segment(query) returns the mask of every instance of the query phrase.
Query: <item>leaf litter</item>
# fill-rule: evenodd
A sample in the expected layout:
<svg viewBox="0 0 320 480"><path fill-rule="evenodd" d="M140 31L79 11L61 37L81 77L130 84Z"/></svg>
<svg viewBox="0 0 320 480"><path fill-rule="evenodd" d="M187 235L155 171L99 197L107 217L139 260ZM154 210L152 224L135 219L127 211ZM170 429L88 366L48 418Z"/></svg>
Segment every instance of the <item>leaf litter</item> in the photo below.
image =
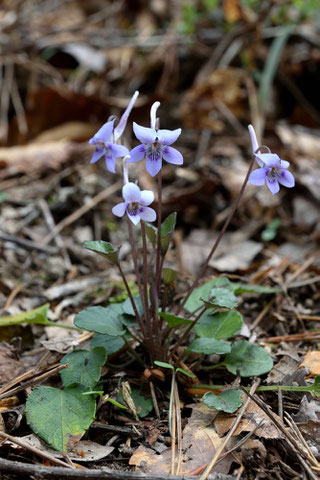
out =
<svg viewBox="0 0 320 480"><path fill-rule="evenodd" d="M167 428L168 392L170 387L162 371L143 384L136 363L117 369L126 360L127 346L124 339L116 344L111 336L101 333L82 341L81 333L29 321L28 312L50 303L48 321L70 326L73 316L83 308L125 300L124 288L117 272L82 248L82 240L121 238L121 228L110 214L111 206L116 203L118 192L108 193L113 181L100 167L88 167L90 151L86 142L112 112L118 115L128 96L130 82L146 86L145 94L134 114L138 123L144 121L156 87L162 93L169 117L172 113L183 120L187 128L182 144L189 174L164 169L164 209L178 211L179 224L173 250L169 250L167 266L186 273L176 280L171 294L178 297L185 291L191 275L197 272L228 211L228 206L239 187L240 172L244 171L249 149L244 136L244 125L251 120L246 103L249 99L247 79L239 65L237 54L239 46L232 36L220 32L214 39L200 16L195 15L201 46L196 56L200 68L195 68L194 52L185 40L176 35L177 57L155 55L159 40L157 27L171 15L160 5L138 5L134 15L119 6L106 17L102 8L96 18L89 8L76 2L62 2L59 11L44 11L34 16L34 2L27 1L16 12L9 2L4 2L5 12L14 14L16 21L10 24L10 15L3 17L9 54L15 63L13 87L17 76L23 109L19 109L15 90L2 90L2 95L13 97L12 110L1 110L3 145L0 149L1 269L0 294L3 326L0 330L0 381L9 397L1 399L0 429L23 439L31 430L20 421L27 397L32 401L31 388L51 388L63 393L55 365L75 348L88 349L91 340L95 349L105 345L110 352L100 387L115 400L123 378L142 391L146 399L151 400L151 382L160 408L160 420L151 411L137 421L110 404L97 401L96 421L115 430L103 436L85 420L80 433L69 428L55 445L62 450L71 448L68 454L75 463L90 459L95 469L110 464L117 470L133 465L142 471L171 472L171 456ZM318 337L300 336L319 328L319 215L319 140L312 110L295 88L288 88L292 96L271 121L267 116L265 143L282 148L284 157L294 164L298 193L287 192L279 199L249 187L227 236L210 265L209 274L227 273L230 280L259 287L274 287L279 291L240 293L239 298L243 321L249 332L249 342L257 341L273 358L275 365L267 377L267 385L306 385L318 371ZM242 478L249 478L262 471L266 478L287 478L289 466L297 469L296 476L305 471L294 454L282 449L283 437L263 411L251 402L228 448L244 438L247 433L253 436L236 450L246 468ZM181 474L198 473L209 463L236 415L219 413L200 403L184 408L191 396L180 382L183 458ZM291 392L280 395L260 392L260 396L274 412L289 411L311 448L319 453L319 399ZM297 85L306 79L304 69L314 63L312 45L298 32L305 47L305 64L292 56L293 66L284 54L281 73L273 85L273 94L282 94L281 82L286 76ZM202 382L221 385L218 394L235 379L227 371L218 369L208 373L196 372ZM220 16L232 23L235 17L240 22L247 13L238 2L226 2ZM259 50L244 51L251 68L266 59L267 45L260 37ZM229 453L213 470L237 475L240 469ZM184 86L167 73L180 63L181 48L184 52L182 68L185 81ZM121 253L128 282L135 282L125 243ZM126 30L133 20L133 26L146 25L146 37L134 39ZM7 441L1 443L0 456L14 458L13 446ZM145 188L151 188L152 180L137 169L136 176ZM49 224L41 204L44 198L55 224ZM36 427L52 443L47 423ZM286 54L301 46L292 37L292 44L284 48ZM189 352L189 357L195 366L202 352ZM19 453L30 464L34 457L25 449ZM242 342L242 330L233 327L237 342ZM270 437L283 455L276 455L270 446ZM273 237L266 241L262 232L269 227ZM20 376L30 368L34 373L27 379ZM39 379L41 373L54 371L55 375ZM93 441L88 448L93 454L85 453L84 443ZM304 126L295 125L297 110L301 121ZM310 29L316 37L319 31L310 23ZM143 445L143 438L149 439L150 450ZM90 50L90 64L82 55ZM3 70L6 79L10 68L6 63ZM8 318L17 321L18 325L7 325ZM107 36L110 27L114 33L113 39ZM162 71L161 83L154 74ZM277 228L270 228L276 216ZM250 31L242 34L250 41ZM199 321L198 330L207 326ZM11 392L18 385L17 397ZM69 30L75 23L82 27ZM84 433L90 439L79 440Z"/></svg>

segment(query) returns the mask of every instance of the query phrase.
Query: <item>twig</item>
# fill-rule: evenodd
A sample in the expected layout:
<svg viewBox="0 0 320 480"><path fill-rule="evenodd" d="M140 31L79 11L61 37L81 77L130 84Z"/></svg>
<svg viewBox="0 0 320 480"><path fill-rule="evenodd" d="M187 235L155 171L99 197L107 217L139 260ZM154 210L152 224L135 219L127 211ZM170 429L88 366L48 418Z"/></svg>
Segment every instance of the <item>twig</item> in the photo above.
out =
<svg viewBox="0 0 320 480"><path fill-rule="evenodd" d="M52 215L47 202L43 199L40 199L39 202L40 207L45 218L47 225L51 232L54 231L54 230L56 226ZM66 270L70 270L72 266L70 258L68 253L65 247L62 239L60 235L56 233L55 238L55 242L57 247L61 250L63 257L65 265Z"/></svg>
<svg viewBox="0 0 320 480"><path fill-rule="evenodd" d="M179 475L180 470L182 461L182 431L181 416L181 412L179 395L177 382L175 382L175 388L174 397L175 401L176 419L177 440L178 448L178 459L177 466L175 474Z"/></svg>
<svg viewBox="0 0 320 480"><path fill-rule="evenodd" d="M28 250L37 250L45 253L52 254L57 254L59 252L57 248L45 245L40 244L32 241L10 235L1 231L0 232L0 240L1 240L13 243L22 247Z"/></svg>
<svg viewBox="0 0 320 480"><path fill-rule="evenodd" d="M51 455L36 448L36 447L32 446L16 437L10 435L4 432L0 431L0 437L1 437L17 445L18 445L34 454L39 456L48 460L53 464L68 468L71 468L68 464L58 459L57 459Z"/></svg>
<svg viewBox="0 0 320 480"><path fill-rule="evenodd" d="M209 474L219 458L222 452L226 446L239 424L250 402L250 398L248 398L242 407L239 413L233 422L227 435L216 452L214 457L200 478L200 480L206 480ZM250 390L250 393L253 394L260 383L260 379L257 379L253 384Z"/></svg>
<svg viewBox="0 0 320 480"><path fill-rule="evenodd" d="M157 418L160 419L160 413L158 404L155 391L154 385L152 381L149 382L151 395L153 403L153 404Z"/></svg>
<svg viewBox="0 0 320 480"><path fill-rule="evenodd" d="M36 475L49 480L55 479L60 480L64 478L68 480L89 480L93 479L124 480L194 480L195 477L183 475L153 474L146 475L139 472L133 472L104 469L99 469L95 470L91 469L80 469L82 470L58 467L46 467L38 464L34 465L17 462L0 458L0 469L1 473L17 473L25 476L28 474L35 476ZM234 480L234 476L222 474L217 474L209 475L208 480Z"/></svg>
<svg viewBox="0 0 320 480"><path fill-rule="evenodd" d="M53 367L48 371L40 375L34 375L34 377L26 381L19 386L8 391L7 390L8 385L3 387L0 391L0 400L7 398L14 395L19 392L24 390L24 389L42 381L43 380L57 373L64 368L68 367L68 364L61 365L59 364ZM14 381L16 385L18 380L21 376L9 383L10 386Z"/></svg>
<svg viewBox="0 0 320 480"><path fill-rule="evenodd" d="M105 189L92 198L84 205L58 223L52 231L41 241L42 245L46 245L58 234L67 226L71 225L73 223L86 213L93 208L99 203L109 196L115 193L122 185L122 181L118 181Z"/></svg>

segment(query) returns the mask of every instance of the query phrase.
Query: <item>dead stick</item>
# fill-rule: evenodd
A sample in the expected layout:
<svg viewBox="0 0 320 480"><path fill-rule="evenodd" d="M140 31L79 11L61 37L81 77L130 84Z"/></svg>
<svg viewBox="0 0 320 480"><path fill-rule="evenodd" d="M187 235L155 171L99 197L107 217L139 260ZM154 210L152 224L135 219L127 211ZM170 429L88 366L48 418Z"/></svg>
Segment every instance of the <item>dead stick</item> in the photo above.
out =
<svg viewBox="0 0 320 480"><path fill-rule="evenodd" d="M15 444L20 446L25 449L39 456L48 460L52 463L61 466L68 468L72 468L66 463L61 461L62 460L57 459L51 455L40 450L19 439L4 432L0 432L0 439L1 437Z"/></svg>

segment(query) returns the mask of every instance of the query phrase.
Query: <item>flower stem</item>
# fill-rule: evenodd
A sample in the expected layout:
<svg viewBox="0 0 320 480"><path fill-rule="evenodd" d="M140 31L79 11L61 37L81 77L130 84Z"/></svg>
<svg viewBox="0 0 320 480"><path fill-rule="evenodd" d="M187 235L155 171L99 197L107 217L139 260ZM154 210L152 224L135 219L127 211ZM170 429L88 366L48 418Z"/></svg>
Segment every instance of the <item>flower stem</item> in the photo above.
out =
<svg viewBox="0 0 320 480"><path fill-rule="evenodd" d="M121 266L119 262L117 265L121 276L123 280L126 289L135 315L140 328L142 332L144 337L145 337L145 329L141 318L138 311L131 291Z"/></svg>
<svg viewBox="0 0 320 480"><path fill-rule="evenodd" d="M162 179L161 170L158 174L158 219L157 226L158 230L157 235L157 241L156 264L156 273L155 277L156 281L156 291L159 298L160 283L161 279L161 271L160 267L161 261L161 230L162 208Z"/></svg>
<svg viewBox="0 0 320 480"><path fill-rule="evenodd" d="M140 297L143 298L143 293L142 289L141 280L138 264L137 253L133 236L132 224L129 218L127 218L128 228L130 247L131 245L131 251L135 272L136 278L138 286Z"/></svg>
<svg viewBox="0 0 320 480"><path fill-rule="evenodd" d="M184 306L193 291L197 286L200 280L205 273L210 261L221 241L237 208L242 197L255 161L254 155L250 164L245 178L239 193L229 214L207 258L204 264L187 293L182 302L179 306L177 313L177 316Z"/></svg>
<svg viewBox="0 0 320 480"><path fill-rule="evenodd" d="M143 274L142 278L143 288L143 293L142 297L144 306L145 318L146 328L150 336L151 343L153 347L153 337L152 326L150 320L150 314L148 306L148 275L147 252L147 245L146 236L145 223L141 219L141 226L143 254Z"/></svg>

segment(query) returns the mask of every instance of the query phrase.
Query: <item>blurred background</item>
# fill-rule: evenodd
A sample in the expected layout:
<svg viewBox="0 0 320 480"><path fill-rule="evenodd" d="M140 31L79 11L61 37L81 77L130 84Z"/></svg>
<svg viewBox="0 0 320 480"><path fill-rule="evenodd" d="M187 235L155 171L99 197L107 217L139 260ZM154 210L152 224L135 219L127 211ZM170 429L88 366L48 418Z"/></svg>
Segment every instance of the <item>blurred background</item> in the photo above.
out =
<svg viewBox="0 0 320 480"><path fill-rule="evenodd" d="M131 130L132 120L148 127L150 106L157 100L162 104L158 111L161 128L182 128L182 133L175 145L184 155L184 167L178 168L164 164L164 215L178 211L178 224L173 248L167 261L187 277L198 271L241 186L252 154L247 125L253 123L261 142L290 162L296 181L296 189L284 189L275 197L264 187L249 187L217 255L211 263L211 273L227 272L231 276L247 276L252 283L269 279L279 282L306 263L319 275L320 125L320 0L314 0L197 0L114 0L2 0L0 6L0 202L1 214L0 237L0 297L3 312L14 313L34 307L48 300L56 305L55 318L84 304L97 304L122 294L121 281L104 264L82 249L83 240L101 239L122 245L122 255L130 279L129 247L126 240L125 223L112 216L111 207L121 199L121 171L119 163L116 176L107 171L103 159L93 166L89 163L93 149L87 142L111 114L120 117L134 91L139 89L140 95L130 117L123 141L129 149L138 144ZM144 161L130 167L131 179L139 179L139 187L156 190L155 180L145 172Z"/></svg>

